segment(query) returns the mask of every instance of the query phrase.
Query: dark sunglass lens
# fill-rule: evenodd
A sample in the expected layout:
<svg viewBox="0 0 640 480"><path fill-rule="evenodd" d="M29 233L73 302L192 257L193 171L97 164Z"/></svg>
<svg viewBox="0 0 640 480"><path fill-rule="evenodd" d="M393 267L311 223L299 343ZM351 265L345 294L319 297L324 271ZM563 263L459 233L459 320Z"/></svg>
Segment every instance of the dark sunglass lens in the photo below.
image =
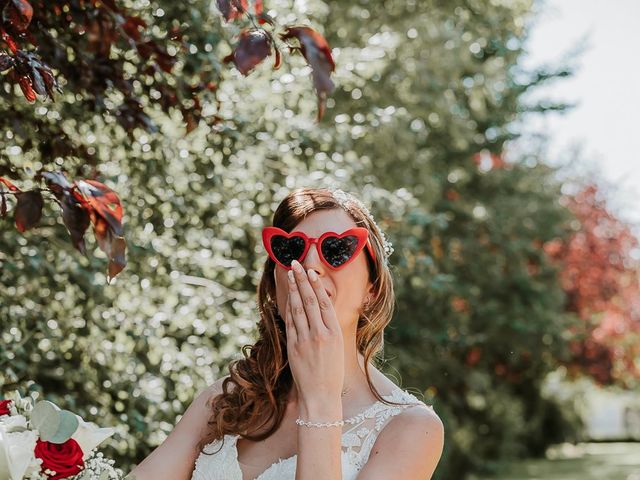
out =
<svg viewBox="0 0 640 480"><path fill-rule="evenodd" d="M350 235L341 238L333 237L329 237L322 242L321 249L323 255L327 262L334 267L338 267L348 261L353 255L358 245L358 237Z"/></svg>
<svg viewBox="0 0 640 480"><path fill-rule="evenodd" d="M305 243L303 237L296 236L289 238L279 235L274 235L271 240L271 248L275 257L284 265L290 266L293 259L299 260L304 251Z"/></svg>

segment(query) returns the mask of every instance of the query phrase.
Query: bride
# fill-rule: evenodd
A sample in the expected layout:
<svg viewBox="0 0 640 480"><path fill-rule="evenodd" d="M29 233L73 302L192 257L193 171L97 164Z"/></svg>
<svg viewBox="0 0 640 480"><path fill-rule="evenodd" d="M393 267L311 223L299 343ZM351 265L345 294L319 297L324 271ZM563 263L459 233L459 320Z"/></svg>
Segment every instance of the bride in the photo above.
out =
<svg viewBox="0 0 640 480"><path fill-rule="evenodd" d="M257 343L243 347L244 358L230 363L229 373L197 396L165 441L131 471L127 479L216 480L376 480L389 479L422 480L431 478L443 451L444 426L434 409L396 385L369 362L383 348L383 332L394 310L393 283L387 260L393 250L367 208L352 195L339 190L306 188L292 191L275 210L272 226L264 227L261 238L268 255L258 291L260 318Z"/></svg>

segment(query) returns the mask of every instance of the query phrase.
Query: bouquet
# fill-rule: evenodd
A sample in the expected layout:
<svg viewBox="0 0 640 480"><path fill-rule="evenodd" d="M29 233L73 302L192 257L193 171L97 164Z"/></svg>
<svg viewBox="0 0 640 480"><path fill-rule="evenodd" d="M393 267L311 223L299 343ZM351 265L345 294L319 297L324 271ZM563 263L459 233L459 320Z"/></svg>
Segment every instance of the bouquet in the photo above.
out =
<svg viewBox="0 0 640 480"><path fill-rule="evenodd" d="M124 474L121 470L113 467L114 461L104 458L103 454L95 451L96 447L116 431L112 428L98 428L95 424L86 422L79 416L67 410L62 410L50 401L42 400L35 403L32 397L21 398L17 391L4 399L0 399L0 480L121 480Z"/></svg>

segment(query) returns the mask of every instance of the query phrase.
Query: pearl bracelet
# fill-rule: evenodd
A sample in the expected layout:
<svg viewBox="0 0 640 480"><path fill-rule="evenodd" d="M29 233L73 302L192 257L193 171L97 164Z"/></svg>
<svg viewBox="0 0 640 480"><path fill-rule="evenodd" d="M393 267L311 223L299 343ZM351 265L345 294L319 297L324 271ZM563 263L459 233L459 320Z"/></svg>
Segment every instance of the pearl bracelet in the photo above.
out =
<svg viewBox="0 0 640 480"><path fill-rule="evenodd" d="M330 423L318 423L306 422L301 419L301 418L297 418L299 419L296 419L296 424L309 427L322 427L339 426L343 426L344 424L344 420L340 420L336 422Z"/></svg>

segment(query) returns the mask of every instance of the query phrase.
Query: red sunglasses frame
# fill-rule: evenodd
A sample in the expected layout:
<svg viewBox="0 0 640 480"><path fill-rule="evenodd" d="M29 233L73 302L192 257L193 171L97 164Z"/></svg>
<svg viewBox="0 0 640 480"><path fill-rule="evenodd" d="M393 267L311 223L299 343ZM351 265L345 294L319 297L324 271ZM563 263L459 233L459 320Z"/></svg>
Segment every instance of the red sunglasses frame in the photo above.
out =
<svg viewBox="0 0 640 480"><path fill-rule="evenodd" d="M301 256L297 259L301 264L312 244L315 244L317 251L322 262L327 266L333 270L339 270L355 259L365 245L374 262L376 257L368 236L369 231L363 227L355 227L340 233L329 231L324 233L319 237L309 237L302 232L293 232L289 233L277 227L269 226L262 229L262 238L264 247L272 260L287 270L291 270L292 266L286 266L277 259L272 250L271 245L271 240L274 235L282 236L286 238L299 237L305 241L305 246ZM345 262L337 267L332 266L324 257L321 248L318 248L327 237L333 237L342 238L346 236L355 236L358 240L357 246L352 256Z"/></svg>

